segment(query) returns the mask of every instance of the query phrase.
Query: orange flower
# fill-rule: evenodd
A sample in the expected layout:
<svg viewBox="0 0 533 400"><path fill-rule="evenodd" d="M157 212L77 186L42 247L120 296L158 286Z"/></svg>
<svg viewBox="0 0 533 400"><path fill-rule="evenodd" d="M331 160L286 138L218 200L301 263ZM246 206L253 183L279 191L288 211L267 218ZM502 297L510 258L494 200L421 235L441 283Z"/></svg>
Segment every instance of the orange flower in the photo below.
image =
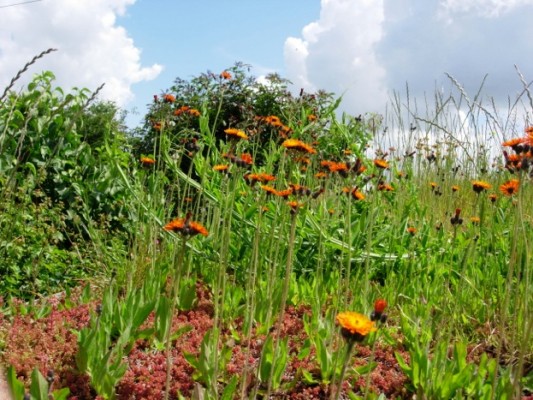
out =
<svg viewBox="0 0 533 400"><path fill-rule="evenodd" d="M249 174L244 175L244 180L245 178L246 182L253 186L256 182L265 183L277 179L273 176L265 173L251 173Z"/></svg>
<svg viewBox="0 0 533 400"><path fill-rule="evenodd" d="M490 189L492 187L489 183L482 181L472 181L473 189L478 194L483 191L486 190Z"/></svg>
<svg viewBox="0 0 533 400"><path fill-rule="evenodd" d="M231 79L232 77L231 73L230 73L227 71L222 71L224 72L220 73L220 78L227 80Z"/></svg>
<svg viewBox="0 0 533 400"><path fill-rule="evenodd" d="M432 189L433 190L438 187L438 184L435 182L430 182L430 185Z"/></svg>
<svg viewBox="0 0 533 400"><path fill-rule="evenodd" d="M454 185L451 187L452 191L452 192L456 192L459 191L459 186L455 185Z"/></svg>
<svg viewBox="0 0 533 400"><path fill-rule="evenodd" d="M315 174L315 177L318 179L322 179L327 177L327 174L323 172L319 172Z"/></svg>
<svg viewBox="0 0 533 400"><path fill-rule="evenodd" d="M383 312L387 306L387 301L383 299L377 299L374 304L374 311L377 313L383 313Z"/></svg>
<svg viewBox="0 0 533 400"><path fill-rule="evenodd" d="M174 110L173 114L176 116L178 116L184 113L185 113L189 112L190 108L189 106L184 105L179 108L175 110Z"/></svg>
<svg viewBox="0 0 533 400"><path fill-rule="evenodd" d="M165 230L174 232L179 233L185 236L193 236L199 234L204 236L208 236L208 231L204 226L197 222L188 220L190 216L189 214L184 218L178 218L166 224L164 227Z"/></svg>
<svg viewBox="0 0 533 400"><path fill-rule="evenodd" d="M188 111L189 115L196 117L198 117L202 114L196 109L191 109Z"/></svg>
<svg viewBox="0 0 533 400"><path fill-rule="evenodd" d="M375 166L381 169L385 169L389 168L389 165L387 161L382 159L375 159L373 162Z"/></svg>
<svg viewBox="0 0 533 400"><path fill-rule="evenodd" d="M240 157L240 159L244 164L251 165L253 164L253 159L251 155L247 153L243 153Z"/></svg>
<svg viewBox="0 0 533 400"><path fill-rule="evenodd" d="M408 227L407 230L407 232L413 236L415 235L417 231L415 227Z"/></svg>
<svg viewBox="0 0 533 400"><path fill-rule="evenodd" d="M344 194L345 193L352 196L355 200L363 200L365 199L365 195L361 192L359 191L357 187L355 187L352 189L348 187L344 187L342 190Z"/></svg>
<svg viewBox="0 0 533 400"><path fill-rule="evenodd" d="M288 149L291 149L304 152L311 154L316 154L316 150L311 146L299 140L295 139L286 139L282 144L282 146Z"/></svg>
<svg viewBox="0 0 533 400"><path fill-rule="evenodd" d="M303 207L305 205L302 203L300 203L296 201L290 201L286 203L291 207L291 213L294 214L298 211L298 209Z"/></svg>
<svg viewBox="0 0 533 400"><path fill-rule="evenodd" d="M317 120L317 116L313 114L311 114L307 116L308 121L312 122Z"/></svg>
<svg viewBox="0 0 533 400"><path fill-rule="evenodd" d="M520 184L520 181L517 179L513 179L501 185L499 189L502 194L509 197L512 196L518 192Z"/></svg>
<svg viewBox="0 0 533 400"><path fill-rule="evenodd" d="M502 146L507 147L514 147L524 143L527 139L528 138L514 138L512 139L511 139L502 143Z"/></svg>
<svg viewBox="0 0 533 400"><path fill-rule="evenodd" d="M230 167L226 164L221 164L219 165L215 165L213 168L214 171L221 172L227 172L229 168Z"/></svg>
<svg viewBox="0 0 533 400"><path fill-rule="evenodd" d="M229 128L223 131L232 138L234 138L248 140L248 136L241 130L234 128Z"/></svg>
<svg viewBox="0 0 533 400"><path fill-rule="evenodd" d="M364 315L356 312L346 311L338 314L336 318L337 323L341 326L341 333L346 339L350 340L361 341L370 333L376 331L375 323Z"/></svg>
<svg viewBox="0 0 533 400"><path fill-rule="evenodd" d="M261 189L262 189L267 192L267 194L273 195L277 195L277 190L274 188L270 186L266 185L261 185Z"/></svg>
<svg viewBox="0 0 533 400"><path fill-rule="evenodd" d="M174 95L170 94L165 94L163 97L164 102L169 103L174 103L176 99Z"/></svg>
<svg viewBox="0 0 533 400"><path fill-rule="evenodd" d="M379 184L377 188L378 191L394 191L394 189L391 185L387 184Z"/></svg>
<svg viewBox="0 0 533 400"><path fill-rule="evenodd" d="M289 186L293 194L294 193L296 195L309 195L311 194L311 190L308 187L302 186L298 184L289 184Z"/></svg>
<svg viewBox="0 0 533 400"><path fill-rule="evenodd" d="M140 159L141 164L144 166L150 166L155 164L155 159L154 159L151 157L142 156Z"/></svg>
<svg viewBox="0 0 533 400"><path fill-rule="evenodd" d="M470 218L471 223L475 225L480 223L480 218L475 216Z"/></svg>
<svg viewBox="0 0 533 400"><path fill-rule="evenodd" d="M491 194L488 196L490 200L492 203L496 202L497 198L497 195L495 194Z"/></svg>
<svg viewBox="0 0 533 400"><path fill-rule="evenodd" d="M381 323L385 323L387 319L387 315L383 313L386 307L387 307L387 303L386 300L382 299L377 299L374 304L374 309L372 313L371 314L371 321L378 321L378 319Z"/></svg>
<svg viewBox="0 0 533 400"><path fill-rule="evenodd" d="M286 198L292 194L293 192L291 188L280 191L277 191L275 194L279 197Z"/></svg>

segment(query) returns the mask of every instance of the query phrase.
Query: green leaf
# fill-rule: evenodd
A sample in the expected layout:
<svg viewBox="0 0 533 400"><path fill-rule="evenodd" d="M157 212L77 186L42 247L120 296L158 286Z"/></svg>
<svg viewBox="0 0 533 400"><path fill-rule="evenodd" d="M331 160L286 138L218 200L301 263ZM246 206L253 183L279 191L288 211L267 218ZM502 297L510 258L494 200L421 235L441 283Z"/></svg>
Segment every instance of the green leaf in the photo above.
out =
<svg viewBox="0 0 533 400"><path fill-rule="evenodd" d="M67 400L68 397L70 393L70 389L68 388L61 388L63 389L59 389L52 392L53 400Z"/></svg>
<svg viewBox="0 0 533 400"><path fill-rule="evenodd" d="M231 400L234 398L234 394L237 387L238 380L238 376L234 375L226 386L223 391L220 399L223 400Z"/></svg>
<svg viewBox="0 0 533 400"><path fill-rule="evenodd" d="M30 392L31 396L37 400L48 400L48 383L44 377L37 368L34 368L31 377L31 381Z"/></svg>
<svg viewBox="0 0 533 400"><path fill-rule="evenodd" d="M16 376L16 372L12 366L10 366L7 371L7 383L10 388L14 398L14 400L22 400L25 394L24 385Z"/></svg>

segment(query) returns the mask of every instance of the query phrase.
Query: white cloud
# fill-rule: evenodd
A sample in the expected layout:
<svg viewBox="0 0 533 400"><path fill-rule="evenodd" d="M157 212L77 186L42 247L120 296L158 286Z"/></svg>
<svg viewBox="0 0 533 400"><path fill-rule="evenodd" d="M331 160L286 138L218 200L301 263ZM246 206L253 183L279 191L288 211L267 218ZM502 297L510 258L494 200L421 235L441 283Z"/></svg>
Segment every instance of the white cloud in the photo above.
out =
<svg viewBox="0 0 533 400"><path fill-rule="evenodd" d="M407 83L412 100L417 99L423 105L428 98L430 104L436 91L450 91L454 86L445 74L448 73L460 82L471 97L475 96L485 76L482 95L493 98L502 105L524 89L514 69L514 65L524 68L533 64L533 26L530 21L533 0L322 0L320 17L303 28L300 38L291 37L286 40L284 49L287 77L297 86L311 90L322 89L344 95L341 107L352 115L375 110L382 113L392 91L404 92ZM533 79L525 71L526 79Z"/></svg>
<svg viewBox="0 0 533 400"><path fill-rule="evenodd" d="M124 28L116 24L116 17L124 14L128 6L132 5L136 0L46 0L42 2L4 8L0 14L0 88L5 87L20 68L35 55L49 48L58 48L57 52L52 53L37 61L23 77L21 83L30 80L33 74L45 70L51 70L57 77L57 84L68 90L72 87L86 87L93 91L104 82L106 84L100 96L114 101L123 106L133 99L132 85L139 82L154 79L161 72L163 67L157 64L144 68L140 62L141 52L134 44Z"/></svg>
<svg viewBox="0 0 533 400"><path fill-rule="evenodd" d="M497 17L516 8L529 5L533 5L533 0L443 0L440 4L440 12L449 17L454 14L461 13L468 13L472 12L485 17Z"/></svg>
<svg viewBox="0 0 533 400"><path fill-rule="evenodd" d="M301 38L290 37L286 40L284 52L287 76L294 84L297 90L301 87L309 91L321 89L343 96L343 108L354 114L382 109L387 98L384 83L385 71L377 61L374 46L382 39L384 14L383 1L377 0L322 0L320 18L303 28Z"/></svg>

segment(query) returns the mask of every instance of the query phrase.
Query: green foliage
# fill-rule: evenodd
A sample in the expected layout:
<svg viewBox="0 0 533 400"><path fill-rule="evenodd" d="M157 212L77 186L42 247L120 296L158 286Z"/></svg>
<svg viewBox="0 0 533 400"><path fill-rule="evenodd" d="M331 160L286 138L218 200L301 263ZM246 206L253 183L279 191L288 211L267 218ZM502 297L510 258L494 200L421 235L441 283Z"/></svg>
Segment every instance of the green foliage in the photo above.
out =
<svg viewBox="0 0 533 400"><path fill-rule="evenodd" d="M396 352L396 358L402 370L410 380L411 390L421 398L456 399L513 399L514 389L508 371L499 371L497 359L489 359L485 353L481 357L478 365L467 361L467 346L461 342L456 342L453 346L453 356L449 357L449 346L447 342L441 341L433 348L429 348L429 344L419 337L413 328L409 327L405 321L403 326L406 337L410 355L410 365L406 362L400 354Z"/></svg>
<svg viewBox="0 0 533 400"><path fill-rule="evenodd" d="M200 351L198 356L188 353L183 354L187 361L196 370L193 374L195 381L202 383L206 390L205 394L207 399L213 399L218 398L217 391L217 378L216 371L224 371L225 367L231 356L231 349L227 347L223 347L221 351L217 348L220 333L216 327L205 334L200 346ZM230 382L228 392L230 391L234 384Z"/></svg>
<svg viewBox="0 0 533 400"><path fill-rule="evenodd" d="M24 400L28 398L31 400L66 400L70 392L69 388L64 388L56 390L52 390L52 387L47 379L40 372L36 367L31 374L31 384L29 393L29 397L25 392L23 383L17 378L13 368L9 366L7 373L7 381L13 397L12 400Z"/></svg>
<svg viewBox="0 0 533 400"><path fill-rule="evenodd" d="M130 158L125 152L125 138L117 114L118 108L110 103L89 104L93 99L85 88L66 95L62 89L53 86L54 75L49 71L35 76L26 90L18 94L12 93L0 104L0 197L1 203L0 256L3 260L0 273L8 278L0 283L0 293L24 298L58 291L94 271L90 266L97 265L92 247L86 240L99 231L107 232L124 230L132 215L128 206L130 195L115 169L116 164L126 167Z"/></svg>
<svg viewBox="0 0 533 400"><path fill-rule="evenodd" d="M146 290L130 290L124 300L117 299L114 291L110 287L104 295L102 304L96 318L92 319L90 326L81 330L78 339L79 349L76 360L79 371L88 374L91 379L91 384L98 394L107 399L115 399L115 387L126 371L128 366L122 362L123 357L128 355L133 345L137 339L149 337L154 331L150 329L144 331L141 326L149 315L155 308L157 300L147 298Z"/></svg>

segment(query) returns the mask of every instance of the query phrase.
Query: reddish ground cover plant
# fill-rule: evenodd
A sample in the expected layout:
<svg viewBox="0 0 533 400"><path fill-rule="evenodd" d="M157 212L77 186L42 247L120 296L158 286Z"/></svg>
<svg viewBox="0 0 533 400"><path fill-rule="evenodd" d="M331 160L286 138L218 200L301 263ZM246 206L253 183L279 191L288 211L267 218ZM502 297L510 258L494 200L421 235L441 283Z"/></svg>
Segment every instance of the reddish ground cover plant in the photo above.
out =
<svg viewBox="0 0 533 400"><path fill-rule="evenodd" d="M76 331L87 325L97 303L79 304L68 308L62 300L54 304L50 313L43 318L36 319L30 314L12 317L2 316L0 331L5 342L2 363L13 366L19 378L28 386L32 369L36 367L45 375L50 371L54 371L53 388L68 387L71 392L70 399L98 399L90 384L88 377L81 375L76 368L75 356L77 351L77 340ZM177 313L173 320L173 331L188 325L190 330L172 342L172 356L173 360L171 393L179 393L187 399L192 395L196 383L193 378L194 369L187 361L184 354L198 355L203 336L213 327L212 306L205 294L205 288L197 286L199 301L194 309ZM301 370L318 371L314 351L302 359L298 357L302 345L307 338L304 328L303 315L311 315L310 306L288 306L279 335L289 338L289 361L282 380L284 387L273 393L275 397L293 399L326 399L330 395L327 385L305 383L301 377ZM116 389L117 399L160 399L165 390L166 360L164 351L154 349L148 338L136 342L126 361L129 368ZM405 376L401 373L394 356L394 349L389 346L377 345L374 357L377 366L371 374L371 391L385 394L389 398L398 398L404 394ZM262 346L265 341L265 334L254 329L248 352L244 349L249 345L244 341L234 341L229 330L223 332L221 343L231 347L231 357L225 367L227 376L242 375L244 365L255 367L260 361ZM371 350L362 344L357 349L353 362L354 366L364 365L368 362ZM365 386L364 377L356 378L352 376L345 381L343 388L356 392ZM249 374L249 390L256 382L255 374ZM154 324L154 314L145 322L147 327ZM242 321L238 320L232 322L237 329L242 329Z"/></svg>

